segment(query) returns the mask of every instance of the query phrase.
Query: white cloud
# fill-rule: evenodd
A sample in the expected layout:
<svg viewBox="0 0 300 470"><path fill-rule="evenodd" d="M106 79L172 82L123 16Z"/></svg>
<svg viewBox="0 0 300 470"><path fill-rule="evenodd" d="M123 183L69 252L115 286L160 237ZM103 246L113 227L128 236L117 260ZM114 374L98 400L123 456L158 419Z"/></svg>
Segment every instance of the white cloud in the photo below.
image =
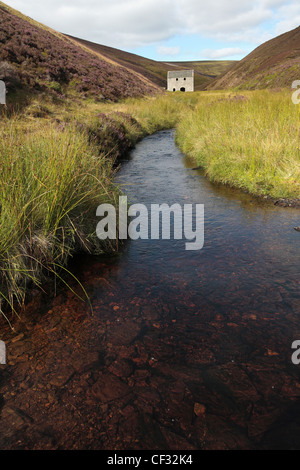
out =
<svg viewBox="0 0 300 470"><path fill-rule="evenodd" d="M216 50L212 49L208 49L202 50L200 55L205 58L208 59L214 59L212 60L221 59L225 59L229 57L236 56L245 56L247 52L243 49L239 48L221 48L223 49L218 49Z"/></svg>
<svg viewBox="0 0 300 470"><path fill-rule="evenodd" d="M44 0L6 0L9 5L38 20L60 31L64 32L100 43L109 45L123 49L158 43L170 39L176 35L191 34L197 34L229 43L247 41L256 45L296 26L300 23L300 7L299 0L147 0L81 0L51 0L51 5ZM274 25L273 30L268 31L263 27L264 21Z"/></svg>
<svg viewBox="0 0 300 470"><path fill-rule="evenodd" d="M51 0L51 8L48 2L37 0L8 0L8 4L35 19L59 31L101 43L121 48L134 47L168 39L178 31L178 22L176 9L174 9L172 0L112 0L108 2L104 0Z"/></svg>
<svg viewBox="0 0 300 470"><path fill-rule="evenodd" d="M278 9L278 21L275 28L275 34L278 35L291 30L299 26L300 24L300 4L293 1L291 4L285 5Z"/></svg>
<svg viewBox="0 0 300 470"><path fill-rule="evenodd" d="M265 7L262 1L253 2L252 0L243 0L245 1L235 0L226 1L220 0L211 0L206 3L205 7L201 7L201 2L194 0L178 0L181 5L183 11L185 11L185 19L186 25L192 32L203 33L224 34L229 35L237 31L241 31L246 28L248 29L258 25L271 18L272 14L271 10Z"/></svg>

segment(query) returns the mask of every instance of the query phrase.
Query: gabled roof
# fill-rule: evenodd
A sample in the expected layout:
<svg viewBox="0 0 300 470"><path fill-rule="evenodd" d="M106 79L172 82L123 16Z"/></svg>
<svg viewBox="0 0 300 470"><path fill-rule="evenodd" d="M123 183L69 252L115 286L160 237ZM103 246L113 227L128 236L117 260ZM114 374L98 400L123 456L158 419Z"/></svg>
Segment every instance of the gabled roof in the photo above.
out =
<svg viewBox="0 0 300 470"><path fill-rule="evenodd" d="M183 77L189 78L193 78L194 76L194 70L184 70L182 71L168 71L168 78L185 78Z"/></svg>

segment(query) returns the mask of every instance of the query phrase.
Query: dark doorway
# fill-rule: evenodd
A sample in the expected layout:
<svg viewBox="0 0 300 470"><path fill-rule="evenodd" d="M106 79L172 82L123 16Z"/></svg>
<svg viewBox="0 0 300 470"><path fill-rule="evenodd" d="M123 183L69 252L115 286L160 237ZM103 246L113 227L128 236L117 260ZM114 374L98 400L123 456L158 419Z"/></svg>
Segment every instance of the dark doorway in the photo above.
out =
<svg viewBox="0 0 300 470"><path fill-rule="evenodd" d="M180 90L181 92L185 92L185 87L181 87Z"/></svg>

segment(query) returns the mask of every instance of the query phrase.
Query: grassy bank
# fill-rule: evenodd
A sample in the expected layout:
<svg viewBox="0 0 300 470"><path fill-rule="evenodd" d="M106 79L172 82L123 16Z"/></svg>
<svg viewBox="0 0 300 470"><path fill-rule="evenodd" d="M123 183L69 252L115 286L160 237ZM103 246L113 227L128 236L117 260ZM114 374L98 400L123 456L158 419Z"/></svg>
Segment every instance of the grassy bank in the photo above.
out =
<svg viewBox="0 0 300 470"><path fill-rule="evenodd" d="M89 140L88 136L71 126L62 131L48 123L28 132L25 126L16 119L2 124L0 129L1 181L0 203L1 211L0 238L1 300L13 308L15 304L22 304L29 287L42 285L45 275L55 273L60 277L62 268L66 266L69 258L75 250L82 249L88 251L114 249L114 247L99 246L91 222L91 217L94 213L96 205L102 202L113 202L118 194L112 183L112 161L105 158Z"/></svg>
<svg viewBox="0 0 300 470"><path fill-rule="evenodd" d="M3 304L21 305L31 285L42 287L46 276L54 274L62 279L71 255L80 250L92 253L114 252L119 249L118 243L100 242L96 236L96 207L103 202L115 204L121 191L113 183L116 159L131 149L139 139L158 130L176 127L176 141L183 152L191 156L211 180L237 187L258 195L266 195L276 198L300 198L300 159L299 140L300 126L299 107L292 104L290 92L257 91L244 93L204 92L189 94L171 94L141 99L130 99L117 103L97 103L72 97L60 101L49 99L32 99L22 112L14 116L2 113L0 124L1 187L0 192L1 221L0 226L0 296Z"/></svg>
<svg viewBox="0 0 300 470"><path fill-rule="evenodd" d="M300 152L299 148L300 134L300 108L292 103L289 91L275 92L266 90L241 93L215 93L199 94L197 105L178 122L176 138L177 143L184 153L194 158L196 163L204 169L207 175L211 180L240 188L256 195L265 195L275 198L300 198Z"/></svg>

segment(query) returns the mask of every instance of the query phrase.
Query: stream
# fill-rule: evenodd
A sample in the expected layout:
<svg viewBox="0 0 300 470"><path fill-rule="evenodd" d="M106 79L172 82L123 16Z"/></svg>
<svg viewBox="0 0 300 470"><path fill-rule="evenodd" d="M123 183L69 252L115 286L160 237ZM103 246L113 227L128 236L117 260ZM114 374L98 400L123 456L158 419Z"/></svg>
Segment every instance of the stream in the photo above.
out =
<svg viewBox="0 0 300 470"><path fill-rule="evenodd" d="M77 255L71 263L71 269L88 292L94 312L69 289L59 287L55 298L36 291L12 334L3 318L0 325L7 344L7 365L0 365L0 448L5 449L202 450L219 449L300 449L300 366L292 362L292 343L300 338L300 275L300 234L293 229L300 224L300 209L278 207L268 201L210 182L175 145L173 129L149 136L139 143L117 173L116 181L132 204L204 204L204 245L201 250L185 251L186 240L128 240L120 254L113 257ZM81 292L75 281L72 289Z"/></svg>

